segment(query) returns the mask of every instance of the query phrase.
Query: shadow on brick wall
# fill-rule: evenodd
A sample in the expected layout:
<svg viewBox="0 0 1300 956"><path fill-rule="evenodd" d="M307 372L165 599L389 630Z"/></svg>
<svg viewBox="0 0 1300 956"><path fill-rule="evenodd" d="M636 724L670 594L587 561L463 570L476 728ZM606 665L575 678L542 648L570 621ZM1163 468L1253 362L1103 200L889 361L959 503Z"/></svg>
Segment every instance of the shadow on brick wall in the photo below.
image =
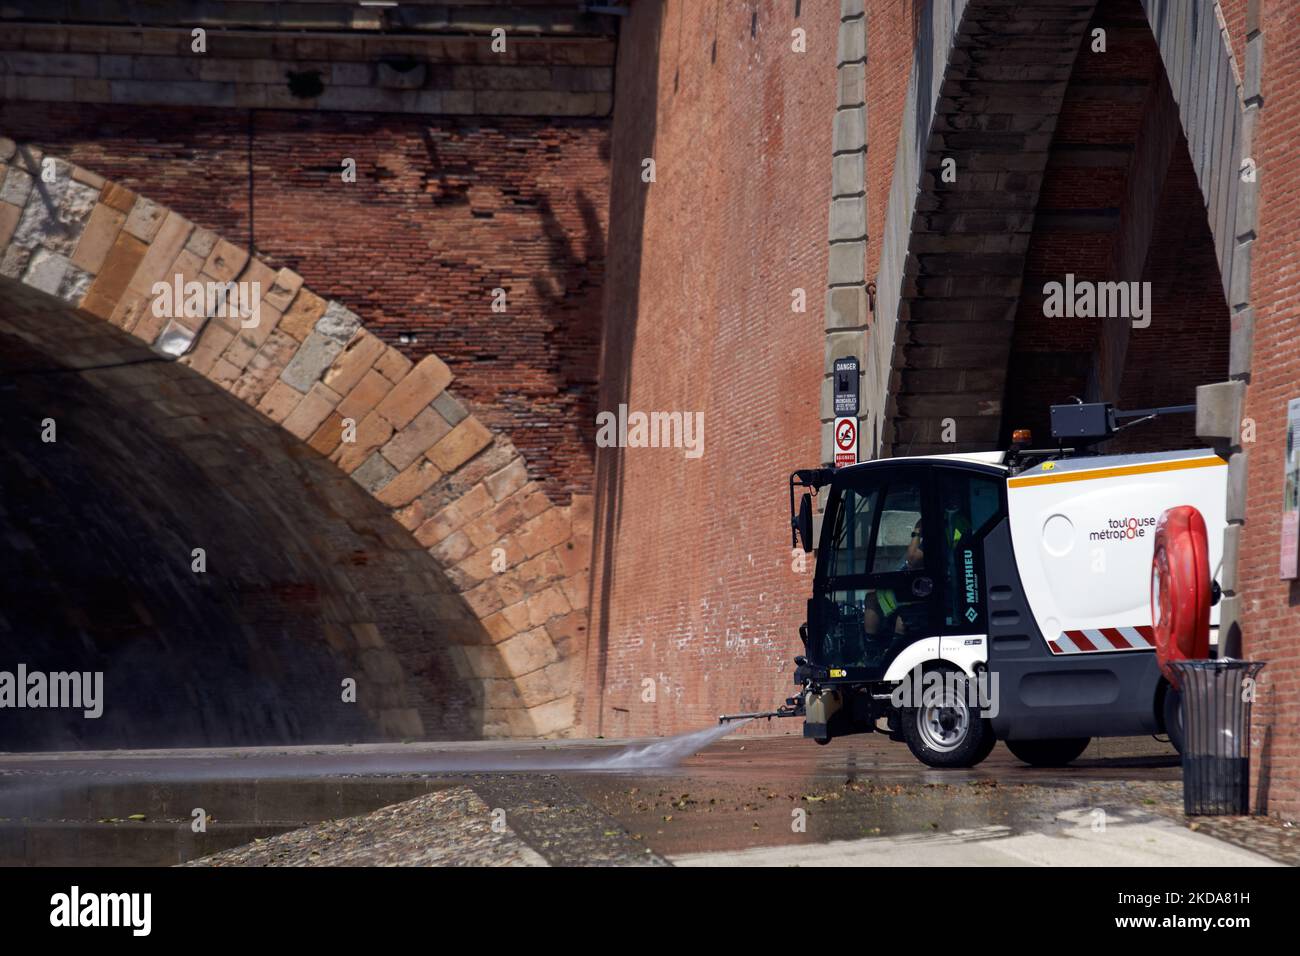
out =
<svg viewBox="0 0 1300 956"><path fill-rule="evenodd" d="M617 69L610 184L610 216L598 410L615 410L629 398L631 387L631 366L638 326L643 243L644 213L650 184L642 182L642 159L654 156L657 117L659 48L662 39L664 6L661 0L633 4L631 15L621 24ZM583 699L579 710L586 733L597 736L603 732L603 702L610 627L610 582L621 517L624 460L621 448L595 448L595 515L591 615Z"/></svg>

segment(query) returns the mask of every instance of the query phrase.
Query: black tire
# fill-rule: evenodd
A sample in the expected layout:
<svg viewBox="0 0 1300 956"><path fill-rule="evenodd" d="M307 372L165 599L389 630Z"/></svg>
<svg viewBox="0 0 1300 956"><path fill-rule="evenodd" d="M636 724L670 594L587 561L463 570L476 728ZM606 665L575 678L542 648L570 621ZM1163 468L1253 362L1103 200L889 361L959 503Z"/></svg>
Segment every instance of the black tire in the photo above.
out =
<svg viewBox="0 0 1300 956"><path fill-rule="evenodd" d="M814 740L818 745L824 746L830 743L831 737L815 737Z"/></svg>
<svg viewBox="0 0 1300 956"><path fill-rule="evenodd" d="M990 722L968 706L959 693L956 707L916 707L902 709L900 715L902 734L910 750L917 759L928 766L939 768L966 768L976 766L990 754L996 743ZM969 682L968 677L958 674L957 679L963 692Z"/></svg>
<svg viewBox="0 0 1300 956"><path fill-rule="evenodd" d="M1035 767L1064 767L1084 753L1091 741L1091 737L1079 738L1051 739L1005 741L1006 745L1013 755L1022 761Z"/></svg>
<svg viewBox="0 0 1300 956"><path fill-rule="evenodd" d="M1162 707L1165 732L1180 755L1184 752L1185 735L1182 723L1181 704L1181 692L1171 686L1167 686Z"/></svg>

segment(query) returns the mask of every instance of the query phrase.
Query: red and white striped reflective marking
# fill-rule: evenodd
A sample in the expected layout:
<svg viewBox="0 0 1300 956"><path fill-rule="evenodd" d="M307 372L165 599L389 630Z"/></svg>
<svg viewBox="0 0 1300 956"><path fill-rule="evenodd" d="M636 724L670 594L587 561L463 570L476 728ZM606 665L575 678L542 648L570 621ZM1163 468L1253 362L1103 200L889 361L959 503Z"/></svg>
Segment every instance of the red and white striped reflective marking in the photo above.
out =
<svg viewBox="0 0 1300 956"><path fill-rule="evenodd" d="M1058 655L1117 651L1154 650L1153 628L1148 625L1109 628L1074 630L1063 631L1055 640L1048 640L1049 650Z"/></svg>

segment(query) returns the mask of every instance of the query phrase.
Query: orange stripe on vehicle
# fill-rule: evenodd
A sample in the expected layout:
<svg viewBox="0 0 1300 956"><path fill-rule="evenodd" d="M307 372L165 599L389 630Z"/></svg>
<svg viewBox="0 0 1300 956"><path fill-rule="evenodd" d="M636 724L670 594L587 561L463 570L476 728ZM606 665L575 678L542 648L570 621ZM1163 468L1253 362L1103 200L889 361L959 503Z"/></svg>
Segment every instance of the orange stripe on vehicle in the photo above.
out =
<svg viewBox="0 0 1300 956"><path fill-rule="evenodd" d="M1008 481L1008 486L1013 488L1058 483L1137 475L1142 474L1221 466L1226 466L1226 462L1216 456L1210 457L1105 468L1092 470L1063 472L1058 474L1042 474L1013 478Z"/></svg>

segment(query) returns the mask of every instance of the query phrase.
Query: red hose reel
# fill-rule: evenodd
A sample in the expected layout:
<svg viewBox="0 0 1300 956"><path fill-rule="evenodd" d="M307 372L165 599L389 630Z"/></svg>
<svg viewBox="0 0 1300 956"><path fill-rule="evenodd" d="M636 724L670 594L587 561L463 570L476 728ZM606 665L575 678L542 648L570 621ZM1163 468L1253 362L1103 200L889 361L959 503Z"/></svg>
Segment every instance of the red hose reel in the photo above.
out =
<svg viewBox="0 0 1300 956"><path fill-rule="evenodd" d="M1157 659L1162 673L1172 686L1179 688L1179 681L1169 664L1173 661L1207 659L1209 655L1210 606L1212 602L1207 533L1204 518L1196 508L1185 505L1168 509L1159 517L1155 533L1151 583L1151 608Z"/></svg>

